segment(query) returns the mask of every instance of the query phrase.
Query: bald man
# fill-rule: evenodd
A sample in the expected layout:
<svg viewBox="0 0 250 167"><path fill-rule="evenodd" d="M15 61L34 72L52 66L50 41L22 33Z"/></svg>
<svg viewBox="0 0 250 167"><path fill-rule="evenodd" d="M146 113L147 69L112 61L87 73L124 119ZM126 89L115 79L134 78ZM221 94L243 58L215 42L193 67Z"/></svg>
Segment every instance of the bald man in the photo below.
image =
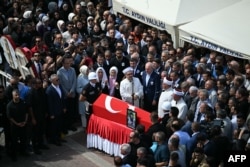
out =
<svg viewBox="0 0 250 167"><path fill-rule="evenodd" d="M154 71L153 67L153 63L149 62L145 64L145 70L142 74L142 78L144 95L144 109L149 112L156 111L157 111L157 106L160 94L161 84L160 80L160 76L155 72Z"/></svg>

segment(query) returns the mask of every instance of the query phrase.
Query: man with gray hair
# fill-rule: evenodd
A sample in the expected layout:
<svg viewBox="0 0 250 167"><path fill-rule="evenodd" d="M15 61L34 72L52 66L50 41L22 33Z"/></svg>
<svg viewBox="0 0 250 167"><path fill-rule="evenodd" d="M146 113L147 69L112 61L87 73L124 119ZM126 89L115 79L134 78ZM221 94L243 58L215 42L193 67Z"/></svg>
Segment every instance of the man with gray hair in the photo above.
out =
<svg viewBox="0 0 250 167"><path fill-rule="evenodd" d="M203 63L198 63L196 67L196 70L197 72L194 76L195 80L195 84L199 89L204 83L202 82L204 82L202 74L206 71L206 65Z"/></svg>
<svg viewBox="0 0 250 167"><path fill-rule="evenodd" d="M148 154L147 149L144 147L139 147L137 150L137 161L142 161L146 162L147 166L150 167L155 167L155 162L154 157L150 154Z"/></svg>
<svg viewBox="0 0 250 167"><path fill-rule="evenodd" d="M144 109L149 112L155 111L157 108L158 101L160 94L160 77L153 69L153 65L151 62L147 62L145 66L145 70L142 74L142 80L144 95Z"/></svg>
<svg viewBox="0 0 250 167"><path fill-rule="evenodd" d="M192 103L196 98L198 94L198 88L195 86L190 86L189 91L189 97L186 101L186 102L188 109L189 109Z"/></svg>
<svg viewBox="0 0 250 167"><path fill-rule="evenodd" d="M120 152L123 158L122 159L122 164L128 164L132 167L135 167L136 165L136 157L134 157L131 153L131 148L130 144L126 143L125 143L123 144L122 144L120 148Z"/></svg>

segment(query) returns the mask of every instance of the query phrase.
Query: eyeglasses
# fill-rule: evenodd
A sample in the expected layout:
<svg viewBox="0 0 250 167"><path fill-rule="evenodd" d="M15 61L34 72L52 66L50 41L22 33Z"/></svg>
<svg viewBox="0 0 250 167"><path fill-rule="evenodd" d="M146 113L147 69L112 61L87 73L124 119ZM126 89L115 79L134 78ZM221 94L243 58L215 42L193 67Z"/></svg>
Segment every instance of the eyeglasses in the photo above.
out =
<svg viewBox="0 0 250 167"><path fill-rule="evenodd" d="M93 21L91 18L89 21L88 19L88 22Z"/></svg>

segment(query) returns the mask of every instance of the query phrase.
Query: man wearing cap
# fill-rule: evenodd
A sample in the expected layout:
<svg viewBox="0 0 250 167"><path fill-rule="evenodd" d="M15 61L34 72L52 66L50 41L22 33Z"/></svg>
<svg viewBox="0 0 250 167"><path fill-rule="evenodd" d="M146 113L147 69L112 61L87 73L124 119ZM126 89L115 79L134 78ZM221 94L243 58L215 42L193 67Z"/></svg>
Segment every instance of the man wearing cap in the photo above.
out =
<svg viewBox="0 0 250 167"><path fill-rule="evenodd" d="M143 87L139 79L135 77L133 77L133 70L131 67L127 67L127 68L123 70L123 72L126 78L125 79L121 81L120 86L120 93L123 101L125 101L135 106L140 107L140 99L143 95Z"/></svg>
<svg viewBox="0 0 250 167"><path fill-rule="evenodd" d="M86 111L87 116L87 120L89 120L90 115L92 112L92 104L94 103L101 93L102 87L101 89L101 84L97 82L97 76L95 72L91 72L88 74L88 78L89 82L83 89L81 94L80 95L79 99L80 101L84 101L88 103L89 103L89 108L87 113Z"/></svg>
<svg viewBox="0 0 250 167"><path fill-rule="evenodd" d="M162 92L161 92L158 104L158 114L159 118L163 118L164 114L162 107L163 103L167 101L170 102L172 101L172 96L173 92L172 85L172 80L169 78L164 77L162 85Z"/></svg>
<svg viewBox="0 0 250 167"><path fill-rule="evenodd" d="M163 116L161 120L161 124L165 127L167 124L170 117L169 115L171 107L171 102L167 101L166 101L161 105L162 113L163 111Z"/></svg>
<svg viewBox="0 0 250 167"><path fill-rule="evenodd" d="M188 109L186 104L184 100L183 99L183 92L179 89L174 89L173 94L173 99L171 103L171 104L173 107L177 107L179 110L178 118L184 121L185 121L186 116L187 112Z"/></svg>

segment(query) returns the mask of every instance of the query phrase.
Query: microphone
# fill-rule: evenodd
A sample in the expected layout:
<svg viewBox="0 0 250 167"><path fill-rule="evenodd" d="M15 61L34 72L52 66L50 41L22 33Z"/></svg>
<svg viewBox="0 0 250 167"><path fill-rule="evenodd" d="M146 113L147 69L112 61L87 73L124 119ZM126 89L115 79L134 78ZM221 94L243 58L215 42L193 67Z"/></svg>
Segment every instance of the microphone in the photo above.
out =
<svg viewBox="0 0 250 167"><path fill-rule="evenodd" d="M132 105L134 105L134 84L133 77L131 81L132 87Z"/></svg>

